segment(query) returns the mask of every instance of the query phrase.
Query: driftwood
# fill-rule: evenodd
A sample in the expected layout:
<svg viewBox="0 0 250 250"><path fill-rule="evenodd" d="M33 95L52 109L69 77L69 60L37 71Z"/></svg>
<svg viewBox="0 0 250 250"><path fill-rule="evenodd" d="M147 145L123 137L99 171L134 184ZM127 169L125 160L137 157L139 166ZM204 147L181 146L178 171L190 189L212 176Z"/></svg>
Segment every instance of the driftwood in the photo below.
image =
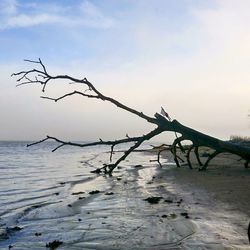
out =
<svg viewBox="0 0 250 250"><path fill-rule="evenodd" d="M186 156L189 167L192 168L192 165L190 159L190 151L194 150L197 159L200 166L200 170L206 170L207 167L210 161L220 153L229 153L234 154L239 156L245 160L245 167L247 168L250 161L250 147L240 145L227 141L223 141L200 132L185 126L180 123L176 120L174 120L171 122L168 121L159 114L155 114L159 121L161 121L159 125L163 127L164 131L173 131L181 134L181 136L176 138L171 147L172 152L177 166L180 167L179 161L176 153L177 149L177 145L180 145L180 149L184 152L186 150L182 147L180 143L185 140L188 140L192 142L192 144L187 151ZM200 159L198 151L199 147L207 147L212 149L215 151L209 155L205 163L203 165Z"/></svg>
<svg viewBox="0 0 250 250"><path fill-rule="evenodd" d="M179 148L185 155L189 167L192 168L192 164L190 160L190 153L193 149L200 166L199 170L205 170L212 159L221 153L228 152L240 156L245 162L245 167L247 168L250 161L250 147L235 144L227 141L223 141L205 134L183 125L176 120L171 120L167 113L164 115L157 113L152 117L127 106L114 99L103 94L90 82L86 78L82 79L78 79L67 75L58 75L54 76L49 74L43 62L39 59L38 61L24 60L28 62L39 66L40 69L35 68L30 70L13 73L12 76L18 77L17 82L18 82L17 86L29 84L41 84L44 93L48 84L49 83L54 80L67 80L71 83L76 83L81 84L87 88L83 92L77 91L71 92L56 98L45 96L41 96L41 98L48 99L56 102L61 100L70 96L79 95L84 97L98 99L102 101L107 101L122 109L127 111L156 126L156 128L145 135L134 137L127 136L119 140L107 141L100 140L96 142L88 143L84 144L72 142L67 142L51 136L49 136L37 142L27 145L29 146L49 140L53 140L59 144L53 151L67 145L81 147L87 147L99 145L110 145L111 149L110 154L110 162L112 162L112 156L116 145L120 144L133 142L134 143L118 160L113 163L106 164L92 172L99 173L112 174L113 170L132 152L140 146L144 142L164 132L173 132L176 134L176 138L169 149L173 154L176 165L180 168L180 160L183 160L176 154ZM199 156L199 147L207 147L213 150L213 153L209 154L206 161L203 165ZM184 140L192 141L192 145L188 148L181 145ZM159 150L157 160L161 166L160 155L163 150Z"/></svg>

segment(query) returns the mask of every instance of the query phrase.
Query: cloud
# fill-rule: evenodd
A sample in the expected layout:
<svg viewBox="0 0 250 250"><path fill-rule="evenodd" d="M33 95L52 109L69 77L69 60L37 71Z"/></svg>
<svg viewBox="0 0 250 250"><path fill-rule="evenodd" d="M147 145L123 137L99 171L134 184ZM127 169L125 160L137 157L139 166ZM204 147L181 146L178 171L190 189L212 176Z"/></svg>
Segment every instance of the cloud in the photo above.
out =
<svg viewBox="0 0 250 250"><path fill-rule="evenodd" d="M250 79L249 71L250 63L250 17L247 12L250 7L250 1L217 1L216 5L211 8L198 8L194 6L189 10L191 16L185 24L186 29L176 32L169 31L166 24L166 29L157 29L157 19L146 16L137 23L134 18L133 34L139 49L136 56L132 58L129 65L128 60L124 60L123 65L114 65L108 69L103 69L103 74L98 80L98 74L101 70L92 74L91 79L98 83L104 80L109 83L115 82L111 95L117 96L122 100L131 102L131 106L137 105L146 112L152 112L162 105L166 107L176 118L196 128L222 138L227 138L233 133L246 134L250 132L247 121L247 111L249 107ZM179 45L179 49L174 50L172 46ZM151 19L150 25L145 21ZM139 18L143 18L143 10ZM140 97L138 102L138 92Z"/></svg>
<svg viewBox="0 0 250 250"><path fill-rule="evenodd" d="M100 9L99 9L92 3L88 1L83 1L80 6L80 9L85 17L85 21L84 21L86 25L94 28L96 27L107 28L112 27L114 23L114 19L107 17L102 13Z"/></svg>
<svg viewBox="0 0 250 250"><path fill-rule="evenodd" d="M22 4L14 0L4 0L0 5L1 8L0 13L0 30L3 30L15 28L22 28L40 25L52 24L56 25L60 25L68 27L82 27L100 29L106 29L112 27L114 24L114 19L103 14L100 9L96 6L88 1L84 1L79 4L72 7L70 6L63 6L54 4L42 4L38 6L35 4L30 3Z"/></svg>
<svg viewBox="0 0 250 250"><path fill-rule="evenodd" d="M2 29L12 28L25 27L33 26L41 24L57 23L61 21L59 17L58 16L54 16L47 14L31 15L19 14L21 15L16 15L9 18L8 18L2 26Z"/></svg>
<svg viewBox="0 0 250 250"><path fill-rule="evenodd" d="M103 18L103 14L101 12L95 5L88 1L84 1L80 4L80 8L84 14L85 13L87 16L91 17L91 16L95 18Z"/></svg>
<svg viewBox="0 0 250 250"><path fill-rule="evenodd" d="M0 3L0 14L3 15L12 15L16 14L17 8L17 4L16 0L2 0Z"/></svg>
<svg viewBox="0 0 250 250"><path fill-rule="evenodd" d="M227 139L232 134L240 134L245 135L249 133L247 114L249 107L250 79L249 71L250 63L250 17L248 13L250 6L250 1L219 0L212 6L187 6L181 18L179 12L166 21L165 9L170 1L161 1L167 5L161 6L161 13L152 8L147 13L144 6L148 1L141 1L141 5L137 8L134 3L130 5L125 13L115 13L116 20L110 17L115 11L104 12L109 8L95 5L96 1L77 1L78 5L72 6L52 5L50 1L45 5L39 3L39 7L34 5L21 8L20 3L11 0L8 8L2 9L1 16L2 20L8 21L6 28L23 27L45 24L61 25L74 28L66 30L75 31L72 36L65 35L69 38L66 45L60 40L63 49L58 50L58 43L52 43L53 36L59 36L51 33L50 44L56 47L54 62L49 59L49 53L44 55L44 59L50 64L48 68L50 72L66 73L75 76L86 77L98 87L103 93L116 98L125 104L152 115L163 106L167 109L171 116L192 127L218 137ZM16 123L24 125L26 119L32 119L34 115L42 113L44 118L37 117L38 122L30 121L33 127L27 128L27 137L32 129L40 133L41 137L47 133L64 136L72 131L83 138L91 139L95 138L95 134L114 136L121 136L119 129L123 128L132 132L142 133L145 123L137 124L137 119L125 112L121 112L107 103L95 103L88 100L69 99L56 105L37 101L40 112L27 111L27 107L34 107L34 100L41 94L33 91L33 87L19 88L13 96L13 102L9 103L9 97L6 92L9 87L5 85L5 94L0 95L0 103L6 103L6 111L2 110L6 118L6 132L11 125L7 118L10 113L16 114L16 107L21 108L26 116L20 122L16 117ZM57 130L51 125L51 119L55 119L55 114L61 117L55 124L62 124L61 134L56 134ZM60 86L53 92L47 94L54 97L60 95L60 91L68 91ZM97 32L93 29L114 27L112 25L116 26L109 32ZM77 27L90 27L91 36L88 32L78 32ZM64 125L64 120L75 121L75 125L68 127ZM64 49L68 49L72 58L65 54ZM41 131L39 127L44 127L47 131ZM112 118L112 129L110 132L110 122ZM71 40L74 34L75 44ZM52 89L53 84L49 86L48 91ZM18 104L25 99L26 103ZM68 114L73 116L65 119ZM39 53L42 48L39 43ZM102 124L99 123L101 115ZM43 122L43 126L38 124Z"/></svg>

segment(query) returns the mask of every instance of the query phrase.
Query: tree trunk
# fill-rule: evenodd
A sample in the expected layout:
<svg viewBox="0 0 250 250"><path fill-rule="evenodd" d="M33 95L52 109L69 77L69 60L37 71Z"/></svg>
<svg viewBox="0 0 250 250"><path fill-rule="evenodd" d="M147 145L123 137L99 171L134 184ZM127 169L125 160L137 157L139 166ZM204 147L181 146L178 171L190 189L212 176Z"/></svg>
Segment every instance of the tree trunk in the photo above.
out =
<svg viewBox="0 0 250 250"><path fill-rule="evenodd" d="M245 161L245 166L247 169L250 159L250 147L238 145L230 142L220 140L183 125L176 120L171 121L170 117L162 107L163 116L157 113L155 114L155 118L144 114L143 112L138 111L123 104L115 99L103 94L89 81L85 78L79 79L66 75L54 75L49 74L40 57L38 61L26 60L25 61L39 66L39 69L35 68L30 70L22 71L13 74L11 75L19 77L17 80L17 86L29 84L38 84L42 85L42 91L45 92L47 85L53 81L60 80L66 80L72 83L80 84L87 89L83 91L76 91L70 92L56 98L45 96L40 97L57 102L65 98L77 95L87 98L110 102L117 107L126 111L156 126L156 128L145 135L134 137L130 137L126 134L126 138L110 141L104 141L101 139L96 142L82 144L80 143L68 142L49 136L37 142L27 145L29 146L43 142L47 140L55 140L59 145L52 151L54 151L66 145L81 147L87 147L99 145L111 145L110 162L112 161L112 156L115 146L119 144L134 142L134 145L127 150L114 164L103 164L104 166L92 172L99 173L112 174L112 171L132 152L144 142L164 132L173 131L177 137L169 148L173 154L177 166L180 167L179 160L183 160L177 154L178 147L182 152L186 154L186 159L190 168L192 168L192 164L190 160L190 153L193 149L200 166L200 170L205 170L212 159L220 153L228 152L242 157ZM200 146L208 147L214 150L214 152L208 156L207 160L203 166L200 160L198 151ZM181 145L181 141L188 140L193 143L186 153L187 149ZM161 166L160 154L163 150L159 150L157 160ZM179 138L177 133L181 135Z"/></svg>
<svg viewBox="0 0 250 250"><path fill-rule="evenodd" d="M223 141L214 137L205 134L183 125L176 120L169 121L162 116L156 112L155 116L159 122L159 126L165 131L172 131L181 134L181 137L177 137L172 145L175 162L179 166L178 160L176 156L176 150L177 144L181 144L181 141L187 140L191 141L193 145L192 145L187 153L187 160L190 167L191 167L190 158L190 152L194 147L199 164L201 165L198 154L198 148L202 146L204 147L208 147L214 150L214 151L208 158L204 165L199 170L205 170L209 162L216 156L221 153L225 153L226 152L237 155L244 159L245 159L245 165L246 169L250 160L250 147L244 146L227 141Z"/></svg>

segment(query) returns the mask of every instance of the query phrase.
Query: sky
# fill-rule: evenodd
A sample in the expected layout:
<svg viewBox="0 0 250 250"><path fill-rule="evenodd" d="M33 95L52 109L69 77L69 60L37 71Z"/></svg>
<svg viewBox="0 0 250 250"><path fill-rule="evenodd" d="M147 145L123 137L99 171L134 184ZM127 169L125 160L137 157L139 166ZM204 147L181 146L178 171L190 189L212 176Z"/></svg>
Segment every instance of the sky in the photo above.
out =
<svg viewBox="0 0 250 250"><path fill-rule="evenodd" d="M227 139L232 135L250 136L250 120L248 116L250 112L250 0L242 0L101 0L0 0L0 140L38 140L47 135L55 136L67 140L89 140L123 138L127 133L131 136L143 135L153 129L152 125L139 118L108 103L77 97L68 98L56 103L41 98L41 86L35 85L16 86L15 78L10 77L11 73L35 67L22 59L36 60L40 57L51 75L67 74L81 79L85 77L91 82L105 95L110 96L129 106L152 116L163 106L172 118L197 130L222 139ZM82 86L70 85L64 82L55 82L48 85L45 96L57 97L77 88L84 91ZM169 140L167 134L162 136L161 140Z"/></svg>

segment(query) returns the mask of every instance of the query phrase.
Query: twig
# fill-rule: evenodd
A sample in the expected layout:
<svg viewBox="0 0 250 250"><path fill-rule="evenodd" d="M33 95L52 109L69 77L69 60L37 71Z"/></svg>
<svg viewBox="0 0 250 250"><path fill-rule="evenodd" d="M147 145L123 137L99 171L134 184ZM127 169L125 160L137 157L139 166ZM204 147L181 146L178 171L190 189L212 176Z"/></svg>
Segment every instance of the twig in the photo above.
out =
<svg viewBox="0 0 250 250"><path fill-rule="evenodd" d="M79 79L66 75L60 75L52 76L48 73L46 68L40 58L37 61L26 59L24 61L34 64L39 64L42 68L42 70L34 69L26 71L22 71L15 73L12 74L12 76L20 76L20 78L16 81L20 82L28 76L34 73L38 75L35 77L39 77L42 79L35 78L35 80L30 79L30 80L18 84L18 86L30 83L40 83L43 87L42 86L42 90L44 93L48 82L52 80L69 80L70 83L74 82L75 83L79 83L83 84L87 86L89 90L94 91L92 92L96 94L94 95L88 95L82 92L76 91L69 93L57 98L45 97L41 97L43 98L52 100L57 101L67 97L75 94L79 94L85 97L92 98L100 99L101 100L110 102L120 108L136 115L146 120L151 123L157 124L157 120L154 118L146 115L141 112L140 112L125 105L112 98L104 95L99 91L98 91L92 83L87 80L87 78Z"/></svg>

